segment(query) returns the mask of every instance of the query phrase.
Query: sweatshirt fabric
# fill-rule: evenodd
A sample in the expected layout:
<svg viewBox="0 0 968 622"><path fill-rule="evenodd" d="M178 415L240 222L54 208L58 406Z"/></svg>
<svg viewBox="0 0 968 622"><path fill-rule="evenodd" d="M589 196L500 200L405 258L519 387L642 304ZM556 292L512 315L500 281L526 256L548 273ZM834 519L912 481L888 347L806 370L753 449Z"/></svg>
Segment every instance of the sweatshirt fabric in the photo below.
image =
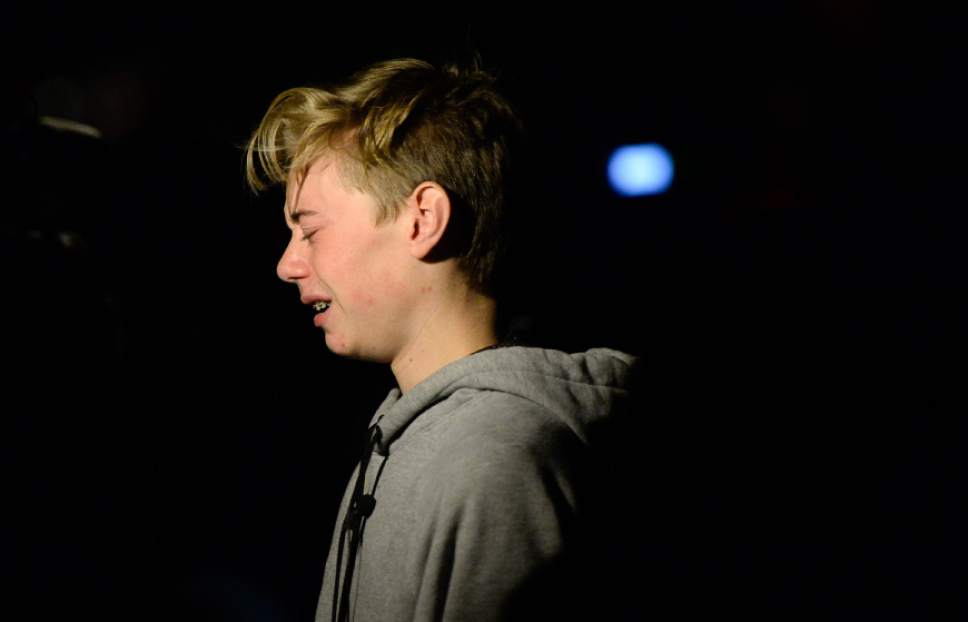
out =
<svg viewBox="0 0 968 622"><path fill-rule="evenodd" d="M573 354L535 347L514 346L480 351L444 366L405 394L393 387L370 422L380 428L381 438L367 463L363 488L375 501L371 514L364 520L350 586L349 619L358 621L505 620L517 617L551 568L566 554L582 510L586 466L597 435L628 403L628 377L637 357L604 347ZM341 529L360 470L356 467L339 509L316 612L316 622L331 620L337 558ZM339 575L341 584L347 575L345 553Z"/></svg>

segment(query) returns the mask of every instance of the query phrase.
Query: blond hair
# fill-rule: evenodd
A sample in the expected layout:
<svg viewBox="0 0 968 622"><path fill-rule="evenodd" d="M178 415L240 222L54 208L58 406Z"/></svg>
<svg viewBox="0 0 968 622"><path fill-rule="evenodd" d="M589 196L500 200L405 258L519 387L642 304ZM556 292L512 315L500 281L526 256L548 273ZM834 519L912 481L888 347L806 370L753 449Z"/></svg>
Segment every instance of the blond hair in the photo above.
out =
<svg viewBox="0 0 968 622"><path fill-rule="evenodd" d="M442 251L458 257L458 266L473 289L489 294L493 291L496 268L506 248L500 232L504 219L511 146L522 125L507 100L495 90L496 77L479 67L479 58L467 70L451 63L439 70L427 62L407 58L379 62L354 74L348 82L334 88L293 88L278 94L249 141L245 154L247 182L255 193L274 183L300 183L315 160L330 153L337 155L342 183L373 196L379 209L374 222L379 226L395 220L411 191L423 181L434 181L446 189L452 205L451 221Z"/></svg>

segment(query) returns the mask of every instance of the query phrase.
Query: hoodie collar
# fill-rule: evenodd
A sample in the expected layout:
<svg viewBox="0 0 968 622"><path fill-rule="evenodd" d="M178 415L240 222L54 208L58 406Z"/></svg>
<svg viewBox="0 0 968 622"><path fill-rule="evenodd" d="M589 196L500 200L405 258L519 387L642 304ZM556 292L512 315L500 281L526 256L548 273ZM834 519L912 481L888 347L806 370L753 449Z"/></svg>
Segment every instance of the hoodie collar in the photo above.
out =
<svg viewBox="0 0 968 622"><path fill-rule="evenodd" d="M393 387L372 418L370 425L379 425L383 438L376 450L386 456L392 444L417 416L463 387L507 392L535 402L554 411L563 410L569 424L584 442L588 425L611 411L617 398L623 398L626 393L625 384L631 367L638 358L625 353L605 348L595 348L582 353L570 354L556 350L500 343L478 351L444 366L403 395L398 387Z"/></svg>

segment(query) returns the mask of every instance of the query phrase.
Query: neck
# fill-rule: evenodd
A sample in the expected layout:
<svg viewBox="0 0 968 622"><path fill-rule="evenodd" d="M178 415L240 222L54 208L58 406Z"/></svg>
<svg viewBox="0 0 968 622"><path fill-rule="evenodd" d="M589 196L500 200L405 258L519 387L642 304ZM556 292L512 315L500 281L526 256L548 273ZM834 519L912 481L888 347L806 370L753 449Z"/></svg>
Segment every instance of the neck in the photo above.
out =
<svg viewBox="0 0 968 622"><path fill-rule="evenodd" d="M453 362L498 342L496 331L496 303L493 299L465 288L437 302L415 337L391 363L391 368L401 392L405 393L443 367Z"/></svg>

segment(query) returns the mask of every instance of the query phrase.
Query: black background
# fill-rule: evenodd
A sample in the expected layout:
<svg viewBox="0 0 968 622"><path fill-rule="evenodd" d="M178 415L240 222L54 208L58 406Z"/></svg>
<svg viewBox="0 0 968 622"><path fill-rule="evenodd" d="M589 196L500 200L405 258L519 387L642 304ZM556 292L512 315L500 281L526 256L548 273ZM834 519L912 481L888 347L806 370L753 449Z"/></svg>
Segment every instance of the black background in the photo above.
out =
<svg viewBox="0 0 968 622"><path fill-rule="evenodd" d="M685 619L709 614L788 619L853 619L869 615L932 618L963 608L965 427L960 402L965 328L964 23L955 16L854 1L628 8L517 14L491 9L482 17L291 5L250 9L102 9L45 3L14 7L2 24L7 73L3 123L4 471L3 604L24 620L80 615L104 619L305 620L312 616L339 495L361 444L366 422L394 382L387 368L332 356L291 288L275 278L275 263L287 240L279 190L255 197L245 190L240 149L276 93L291 86L335 81L372 61L409 55L438 63L480 52L529 128L529 196L521 205L529 233L515 250L513 309L533 320L532 342L571 351L604 345L643 355L634 429L612 484L619 547L612 551L611 617ZM653 141L663 143L676 158L677 179L665 195L627 200L611 193L603 176L608 154L618 144ZM80 113L104 130L105 140L91 141L36 126L46 104L37 88L60 75L90 97Z"/></svg>

